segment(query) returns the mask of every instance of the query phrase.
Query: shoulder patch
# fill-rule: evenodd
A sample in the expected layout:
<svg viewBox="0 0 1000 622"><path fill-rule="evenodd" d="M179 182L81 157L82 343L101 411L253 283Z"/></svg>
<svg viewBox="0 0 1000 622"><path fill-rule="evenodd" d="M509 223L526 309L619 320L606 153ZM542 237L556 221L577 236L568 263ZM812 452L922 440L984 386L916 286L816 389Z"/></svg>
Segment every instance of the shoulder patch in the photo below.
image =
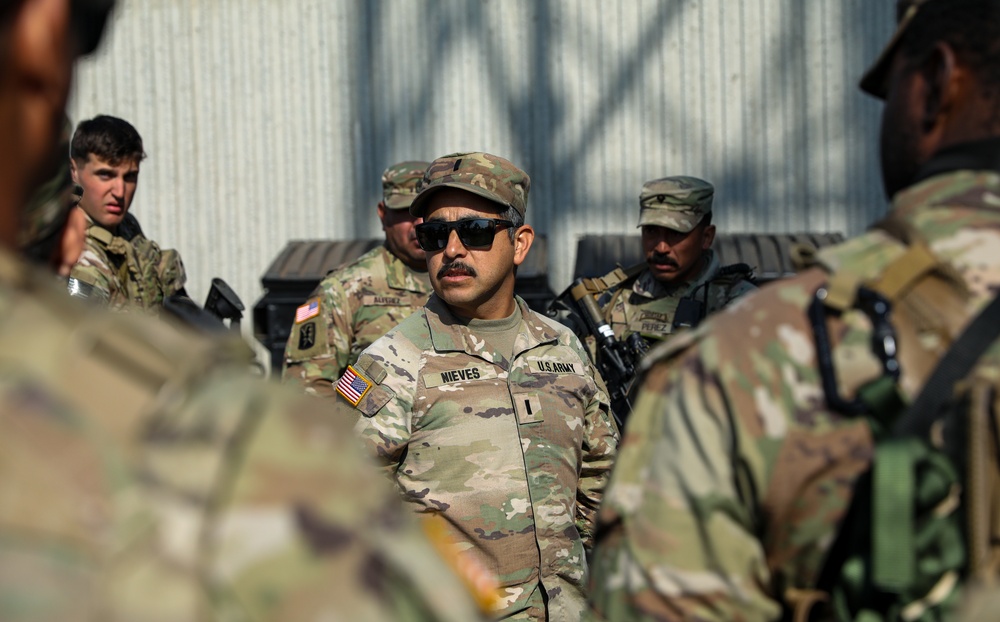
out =
<svg viewBox="0 0 1000 622"><path fill-rule="evenodd" d="M320 303L319 298L313 298L297 308L295 315L295 323L300 324L319 315L320 311Z"/></svg>
<svg viewBox="0 0 1000 622"><path fill-rule="evenodd" d="M354 367L349 365L347 369L341 377L335 386L336 391L349 402L352 406L357 407L358 405L374 384L358 372Z"/></svg>

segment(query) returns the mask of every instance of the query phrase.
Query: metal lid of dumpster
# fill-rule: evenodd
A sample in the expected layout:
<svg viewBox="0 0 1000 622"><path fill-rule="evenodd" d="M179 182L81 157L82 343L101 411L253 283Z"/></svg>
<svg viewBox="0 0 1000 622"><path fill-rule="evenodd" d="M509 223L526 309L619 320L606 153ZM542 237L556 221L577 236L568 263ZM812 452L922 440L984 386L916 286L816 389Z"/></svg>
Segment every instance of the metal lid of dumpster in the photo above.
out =
<svg viewBox="0 0 1000 622"><path fill-rule="evenodd" d="M798 244L807 244L817 249L843 242L844 236L840 233L807 233L789 234L743 233L728 234L722 232L716 236L713 248L718 254L721 264L745 263L754 268L758 282L762 283L791 275L795 272L791 257L791 249ZM643 261L641 235L587 235L579 239L573 278L601 276L608 273L618 265L631 266Z"/></svg>

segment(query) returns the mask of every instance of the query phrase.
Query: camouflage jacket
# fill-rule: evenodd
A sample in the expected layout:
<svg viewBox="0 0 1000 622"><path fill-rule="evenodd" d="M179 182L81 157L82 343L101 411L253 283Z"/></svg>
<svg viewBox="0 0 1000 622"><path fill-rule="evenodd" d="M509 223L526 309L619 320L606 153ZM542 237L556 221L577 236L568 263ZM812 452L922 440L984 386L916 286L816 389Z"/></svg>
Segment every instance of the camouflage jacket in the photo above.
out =
<svg viewBox="0 0 1000 622"><path fill-rule="evenodd" d="M598 296L598 303L604 313L605 318L620 341L626 339L633 333L639 333L648 340L662 340L674 331L672 324L680 299L691 296L704 304L706 315L714 313L738 298L755 289L754 285L739 276L719 276L720 264L717 254L708 249L708 264L694 281L671 285L658 282L648 269L643 270L639 275Z"/></svg>
<svg viewBox="0 0 1000 622"><path fill-rule="evenodd" d="M496 574L501 591L500 615L506 618L555 621L578 620L584 605L583 587L587 568L586 553L593 539L593 523L616 452L618 432L610 416L607 392L577 338L564 327L531 311L519 297L522 322L512 362L491 350L450 312L440 299L433 295L425 306L365 351L354 368L369 386L357 405L362 414L356 429L393 475L407 501L419 512L442 515L467 554Z"/></svg>
<svg viewBox="0 0 1000 622"><path fill-rule="evenodd" d="M600 518L605 536L596 546L591 588L594 606L607 619L708 620L779 620L788 590L813 588L851 500L856 480L869 469L874 444L866 419L842 415L828 405L820 381L813 330L806 311L819 287L826 285L830 273L877 277L908 248L879 228L867 234L821 253L822 267L772 285L717 314L712 320L649 354L648 367ZM968 289L968 296L938 318L959 327L986 304L1000 284L1000 174L989 170L939 170L897 195L890 218L909 227ZM871 321L858 310L828 317L839 393L849 399L884 372L872 351ZM900 333L898 350L903 359L899 386L904 399L911 401L948 345L936 331ZM1000 351L996 343L987 358L995 373Z"/></svg>
<svg viewBox="0 0 1000 622"><path fill-rule="evenodd" d="M137 309L155 313L162 307L164 299L181 291L186 283L186 274L178 252L172 249L162 250L156 243L140 233L129 235L116 235L93 222L88 227L85 250L70 274L69 292L76 297L94 300L113 310Z"/></svg>
<svg viewBox="0 0 1000 622"><path fill-rule="evenodd" d="M333 384L362 351L425 303L431 290L428 273L414 271L393 255L382 245L328 275L313 292L305 306L317 301L315 312L294 323L286 346L283 380L301 383L312 394L336 398Z"/></svg>
<svg viewBox="0 0 1000 622"><path fill-rule="evenodd" d="M4 420L0 444L0 619L12 622L74 620L190 621L195 620L476 620L479 615L471 600L380 474L360 452L345 416L331 416L330 404L247 377L243 342L208 340L162 322L132 315L114 315L72 303L49 274L40 273L0 250L0 349L6 362L0 374L0 415Z"/></svg>

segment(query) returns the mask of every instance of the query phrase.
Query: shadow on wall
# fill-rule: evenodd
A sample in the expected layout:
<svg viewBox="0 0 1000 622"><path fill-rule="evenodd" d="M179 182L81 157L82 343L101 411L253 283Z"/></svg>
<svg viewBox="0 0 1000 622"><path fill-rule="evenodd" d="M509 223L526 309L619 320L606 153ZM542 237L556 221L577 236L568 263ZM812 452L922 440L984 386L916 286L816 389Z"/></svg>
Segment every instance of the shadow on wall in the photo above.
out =
<svg viewBox="0 0 1000 622"><path fill-rule="evenodd" d="M842 230L855 235L884 211L877 158L878 104L855 89L862 71L877 55L892 30L893 4L890 0L808 3L797 0L758 0L720 7L718 11L748 11L747 28L761 20L767 29L760 60L766 70L759 83L748 85L747 90L760 89L764 94L748 118L762 117L763 131L779 135L760 139L774 143L775 154L757 153L755 141L724 152L723 162L706 162L721 201L734 209L720 213L722 229L781 232ZM498 24L496 3L443 0L421 4L419 27L431 60L468 52L469 41L474 41L487 79L492 108L501 112L513 145L511 154L533 177L531 221L539 232L549 234L552 253L572 254L573 235L562 235L567 210L596 210L585 161L608 140L613 118L628 110L628 94L643 91L643 76L659 70L657 64L671 58L668 46L681 21L689 29L713 2L666 0L643 2L640 32L613 74L599 77L601 89L595 101L585 102L584 114L569 115L572 104L560 88L562 76L553 75L561 29L570 27L562 16L579 10L565 0L541 0L513 5L530 15L518 15ZM429 125L434 114L437 82L429 76L396 101L380 101L379 81L385 79L386 59L380 59L379 39L391 33L390 2L379 0L361 2L354 54L357 63L352 104L358 124L358 156L354 182L357 189L371 189L393 156L392 147L415 119ZM509 27L524 27L531 89L511 90L510 71L523 71L524 65L513 65L499 33ZM585 216L595 232L630 230L637 187L623 198L622 213L606 209ZM370 236L372 223L358 219L354 233L359 237ZM816 73L839 70L841 80L819 80ZM676 102L666 101L667 116L680 117ZM609 23L615 20L615 4L604 5ZM554 137L570 135L569 144L557 146ZM836 144L817 144L834 135ZM664 175L691 171L663 171ZM671 120L682 128L684 120Z"/></svg>

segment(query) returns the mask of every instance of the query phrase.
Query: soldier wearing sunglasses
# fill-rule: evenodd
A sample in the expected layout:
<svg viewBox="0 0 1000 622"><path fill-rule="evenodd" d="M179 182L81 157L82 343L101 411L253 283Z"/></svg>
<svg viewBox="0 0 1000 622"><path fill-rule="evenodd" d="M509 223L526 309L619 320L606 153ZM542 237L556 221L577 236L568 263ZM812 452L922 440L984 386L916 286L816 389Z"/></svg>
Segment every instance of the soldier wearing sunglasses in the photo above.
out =
<svg viewBox="0 0 1000 622"><path fill-rule="evenodd" d="M337 383L337 391L363 414L356 429L398 485L415 512L441 515L464 556L493 573L500 587L498 617L537 620L578 620L584 607L585 562L593 537L593 522L617 449L619 435L610 415L606 388L576 336L556 322L532 312L514 293L514 274L529 252L535 233L524 222L530 179L506 159L483 153L463 153L439 158L426 170L421 190L409 210L425 222L416 226L417 240L425 251L433 292L427 304L369 347Z"/></svg>

